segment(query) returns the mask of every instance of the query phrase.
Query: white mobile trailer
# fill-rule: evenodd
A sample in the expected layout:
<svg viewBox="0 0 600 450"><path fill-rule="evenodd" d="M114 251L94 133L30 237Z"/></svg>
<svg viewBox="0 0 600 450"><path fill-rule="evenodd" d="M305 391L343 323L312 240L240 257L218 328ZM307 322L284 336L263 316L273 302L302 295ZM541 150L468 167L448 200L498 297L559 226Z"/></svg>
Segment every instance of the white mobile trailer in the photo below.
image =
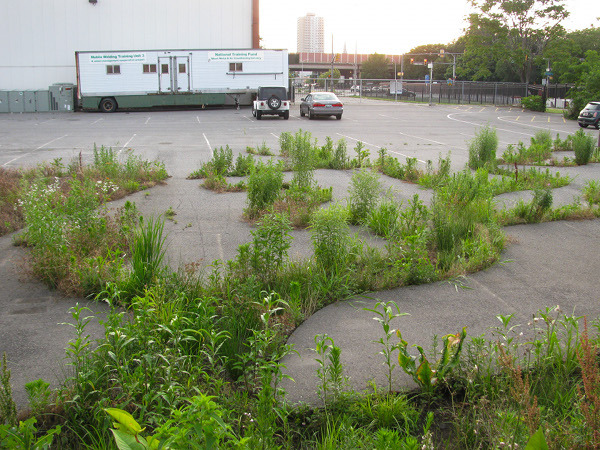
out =
<svg viewBox="0 0 600 450"><path fill-rule="evenodd" d="M259 86L263 85L288 87L288 54L287 50L222 49L218 50L154 50L132 51L76 51L78 98L81 109L111 112L119 108L142 108L160 106L250 105Z"/></svg>

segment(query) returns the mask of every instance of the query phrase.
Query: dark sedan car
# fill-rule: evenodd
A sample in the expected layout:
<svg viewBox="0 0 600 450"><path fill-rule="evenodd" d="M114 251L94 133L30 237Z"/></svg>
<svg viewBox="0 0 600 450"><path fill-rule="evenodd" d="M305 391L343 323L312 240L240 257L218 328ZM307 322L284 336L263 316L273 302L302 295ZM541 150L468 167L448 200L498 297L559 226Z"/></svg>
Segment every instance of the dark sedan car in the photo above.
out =
<svg viewBox="0 0 600 450"><path fill-rule="evenodd" d="M585 128L588 126L593 126L597 129L599 129L600 123L600 102L589 102L586 106L580 113L578 118L578 122L579 126Z"/></svg>
<svg viewBox="0 0 600 450"><path fill-rule="evenodd" d="M309 119L313 119L316 116L335 116L339 121L342 117L343 111L343 104L334 93L328 92L316 92L308 95L302 99L302 103L300 105L300 115L303 116L307 115Z"/></svg>

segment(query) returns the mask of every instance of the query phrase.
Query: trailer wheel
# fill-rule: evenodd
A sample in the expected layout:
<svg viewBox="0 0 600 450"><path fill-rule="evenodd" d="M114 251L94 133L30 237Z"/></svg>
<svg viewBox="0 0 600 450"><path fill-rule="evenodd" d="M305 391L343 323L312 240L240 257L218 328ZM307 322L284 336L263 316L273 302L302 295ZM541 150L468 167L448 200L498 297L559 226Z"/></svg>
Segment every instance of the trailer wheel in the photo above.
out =
<svg viewBox="0 0 600 450"><path fill-rule="evenodd" d="M117 107L116 99L112 98L103 98L100 103L100 109L102 112L109 113L116 111Z"/></svg>
<svg viewBox="0 0 600 450"><path fill-rule="evenodd" d="M281 99L275 95L272 95L267 102L270 109L275 110L280 108L281 104Z"/></svg>

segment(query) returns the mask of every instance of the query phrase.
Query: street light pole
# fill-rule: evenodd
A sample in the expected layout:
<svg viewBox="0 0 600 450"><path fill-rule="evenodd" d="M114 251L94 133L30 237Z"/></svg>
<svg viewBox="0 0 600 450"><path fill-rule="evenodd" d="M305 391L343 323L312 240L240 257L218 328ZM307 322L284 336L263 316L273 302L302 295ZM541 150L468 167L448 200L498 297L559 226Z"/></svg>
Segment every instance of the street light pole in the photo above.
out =
<svg viewBox="0 0 600 450"><path fill-rule="evenodd" d="M433 74L433 62L432 62L430 63L429 64L430 73L429 82L429 106L432 106L432 94Z"/></svg>
<svg viewBox="0 0 600 450"><path fill-rule="evenodd" d="M395 101L397 101L397 89L398 91L397 82L397 64L395 60L394 62L394 87L395 97Z"/></svg>

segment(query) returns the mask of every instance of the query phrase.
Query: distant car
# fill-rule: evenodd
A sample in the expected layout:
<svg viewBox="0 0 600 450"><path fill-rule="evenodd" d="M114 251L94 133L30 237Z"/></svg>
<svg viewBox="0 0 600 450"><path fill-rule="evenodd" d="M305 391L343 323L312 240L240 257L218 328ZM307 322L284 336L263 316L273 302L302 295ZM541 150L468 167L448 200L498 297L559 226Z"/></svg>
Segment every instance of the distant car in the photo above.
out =
<svg viewBox="0 0 600 450"><path fill-rule="evenodd" d="M290 104L288 100L286 88L279 86L265 87L259 87L256 100L253 103L252 115L256 117L257 120L261 120L263 115L277 115L285 119L289 119L289 110Z"/></svg>
<svg viewBox="0 0 600 450"><path fill-rule="evenodd" d="M585 128L590 125L596 127L594 128L599 129L600 125L600 102L589 102L586 106L580 113L578 119L578 123L580 127Z"/></svg>
<svg viewBox="0 0 600 450"><path fill-rule="evenodd" d="M320 92L316 93L310 94L303 98L300 107L300 114L303 118L306 114L310 120L317 116L335 116L338 121L342 118L343 110L343 104L334 93L328 92Z"/></svg>
<svg viewBox="0 0 600 450"><path fill-rule="evenodd" d="M389 94L392 95L397 95L398 97L411 98L416 98L416 93L412 91L410 91L406 89L402 89L402 91L397 93L398 94Z"/></svg>

